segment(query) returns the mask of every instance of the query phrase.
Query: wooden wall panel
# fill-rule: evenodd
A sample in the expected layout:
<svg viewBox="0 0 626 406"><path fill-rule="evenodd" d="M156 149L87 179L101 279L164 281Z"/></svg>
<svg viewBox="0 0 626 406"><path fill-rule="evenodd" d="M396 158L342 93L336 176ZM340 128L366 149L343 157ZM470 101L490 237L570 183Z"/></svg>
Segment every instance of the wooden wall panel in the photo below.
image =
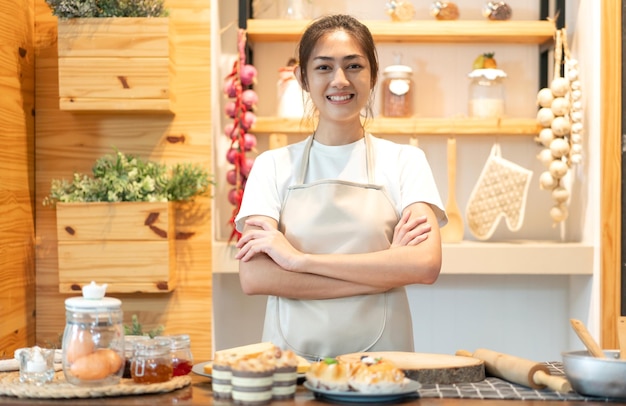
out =
<svg viewBox="0 0 626 406"><path fill-rule="evenodd" d="M34 77L35 55L33 44L34 32L34 12L32 0L0 0L0 96L0 212L0 289L0 358L11 358L15 349L35 344L35 333L34 214L34 120L32 114L34 106Z"/></svg>
<svg viewBox="0 0 626 406"><path fill-rule="evenodd" d="M49 190L51 178L71 177L73 171L90 172L94 160L104 154L113 152L113 148L170 164L184 161L197 162L210 169L212 145L211 120L210 0L171 0L165 4L170 10L172 57L176 66L171 88L175 95L174 105L175 115L123 113L72 113L59 110L57 69L56 22L44 0L35 0L37 61L36 72L36 181L37 259L36 273L37 289L37 340L57 340L65 325L64 300L71 295L58 294L56 223L54 210L40 204ZM195 360L207 360L212 356L211 215L212 198L202 198L191 204L179 205L177 212L177 231L195 231L191 239L177 242L177 263L178 285L174 292L163 294L120 294L112 295L122 300L125 322L129 322L134 313L148 329L163 324L166 334L190 333Z"/></svg>
<svg viewBox="0 0 626 406"><path fill-rule="evenodd" d="M622 70L621 55L622 25L621 19L622 11L622 2L614 1L601 2L601 40L602 44L601 95L603 106L600 119L601 125L601 177L603 184L601 202L601 278L600 282L601 296L600 310L601 314L601 348L619 348L617 334L618 319L621 314L621 265L620 251L622 242L621 229L622 204L620 190L621 180L622 130L621 125L622 115Z"/></svg>

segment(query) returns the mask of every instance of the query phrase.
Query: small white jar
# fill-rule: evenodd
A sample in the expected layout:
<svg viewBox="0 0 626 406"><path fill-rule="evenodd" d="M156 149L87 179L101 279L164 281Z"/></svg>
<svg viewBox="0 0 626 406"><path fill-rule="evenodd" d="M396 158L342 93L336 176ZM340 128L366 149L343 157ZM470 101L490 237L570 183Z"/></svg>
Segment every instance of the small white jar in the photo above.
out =
<svg viewBox="0 0 626 406"><path fill-rule="evenodd" d="M505 107L505 95L503 79L506 78L506 73L499 69L475 69L468 75L471 80L469 87L469 116L475 118L499 118L504 115Z"/></svg>

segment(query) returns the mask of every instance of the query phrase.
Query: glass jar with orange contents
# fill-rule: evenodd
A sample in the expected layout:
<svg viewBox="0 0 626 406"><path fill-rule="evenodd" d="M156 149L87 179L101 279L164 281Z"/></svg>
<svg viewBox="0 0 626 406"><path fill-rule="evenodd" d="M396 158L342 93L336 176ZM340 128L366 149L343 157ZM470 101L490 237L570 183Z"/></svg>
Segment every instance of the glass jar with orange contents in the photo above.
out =
<svg viewBox="0 0 626 406"><path fill-rule="evenodd" d="M83 297L72 297L65 300L66 322L62 343L63 353L63 370L66 381L73 385L86 386L101 386L118 384L123 373L125 360L124 347L124 336L122 302L118 299L105 296L107 284L100 285L93 282L82 287Z"/></svg>
<svg viewBox="0 0 626 406"><path fill-rule="evenodd" d="M382 115L385 117L409 117L413 115L413 82L412 77L413 71L409 66L396 64L398 65L391 65L385 68L383 74L384 78L382 86Z"/></svg>
<svg viewBox="0 0 626 406"><path fill-rule="evenodd" d="M148 339L134 342L134 355L131 364L131 375L134 382L142 384L162 383L170 380L173 376L173 372L171 354L171 340L165 339Z"/></svg>
<svg viewBox="0 0 626 406"><path fill-rule="evenodd" d="M165 336L155 337L158 339L162 338L171 340L171 351L173 374L174 377L179 376L186 375L191 372L193 365L193 359L190 344L190 336L187 334L180 334L178 335Z"/></svg>

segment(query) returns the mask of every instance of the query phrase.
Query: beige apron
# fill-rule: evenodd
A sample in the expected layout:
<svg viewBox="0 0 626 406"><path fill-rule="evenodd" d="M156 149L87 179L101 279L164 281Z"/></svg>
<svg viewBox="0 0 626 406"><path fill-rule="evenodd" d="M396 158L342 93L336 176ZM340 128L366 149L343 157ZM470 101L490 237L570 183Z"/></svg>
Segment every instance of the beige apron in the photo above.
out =
<svg viewBox="0 0 626 406"><path fill-rule="evenodd" d="M263 341L270 341L283 348L288 348L308 359L315 360L352 352L393 350L398 351L413 351L412 323L405 288L401 287L379 294L320 300L301 300L270 296L268 300L263 337ZM364 184L335 180L325 180L304 184L313 137L310 137L304 151L302 166L296 184L289 187L283 204L278 228L297 250L314 254L345 254L370 252L389 249L393 235L393 229L399 217L383 186L374 185L374 155L368 134L365 138L368 184Z"/></svg>

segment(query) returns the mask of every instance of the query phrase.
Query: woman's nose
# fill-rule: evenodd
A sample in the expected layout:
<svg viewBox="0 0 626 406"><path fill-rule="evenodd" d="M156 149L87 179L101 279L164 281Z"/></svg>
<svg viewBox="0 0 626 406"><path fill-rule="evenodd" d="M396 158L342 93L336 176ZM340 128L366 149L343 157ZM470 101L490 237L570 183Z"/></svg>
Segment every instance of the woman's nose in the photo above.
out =
<svg viewBox="0 0 626 406"><path fill-rule="evenodd" d="M338 68L335 72L332 83L331 84L333 87L340 88L344 87L348 85L349 85L349 81L348 81L344 71L342 68Z"/></svg>

